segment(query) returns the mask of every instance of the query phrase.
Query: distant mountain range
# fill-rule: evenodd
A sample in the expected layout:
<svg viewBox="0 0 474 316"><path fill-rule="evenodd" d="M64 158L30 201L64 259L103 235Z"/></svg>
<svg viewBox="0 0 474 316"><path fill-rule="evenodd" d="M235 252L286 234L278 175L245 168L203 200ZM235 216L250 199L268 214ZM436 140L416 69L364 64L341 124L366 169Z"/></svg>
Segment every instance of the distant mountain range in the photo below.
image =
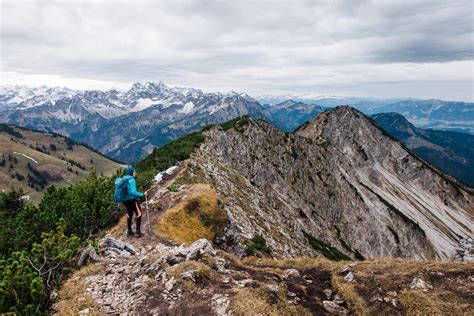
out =
<svg viewBox="0 0 474 316"><path fill-rule="evenodd" d="M20 86L0 89L0 121L45 131L60 133L80 142L86 143L107 156L126 162L136 162L151 152L153 148L162 146L172 140L210 124L221 123L242 115L248 115L255 119L263 119L288 132L292 131L324 110L342 104L349 104L368 115L385 112L396 112L406 117L409 122L404 122L395 115L375 117L376 121L392 135L430 163L472 185L472 173L466 171L472 160L472 152L462 147L457 140L469 144L470 137L462 134L444 134L440 131L422 131L419 127L474 133L474 104L470 103L435 100L404 100L396 99L386 100L331 96L263 96L256 99L242 93L206 93L198 89L169 87L162 83L144 82L135 84L127 91L110 90L106 91L94 90L78 91L65 88L29 88ZM411 129L417 136L409 136L395 131L406 128L395 124L414 124ZM428 147L421 140L430 143ZM437 154L442 147L442 155Z"/></svg>
<svg viewBox="0 0 474 316"><path fill-rule="evenodd" d="M264 107L267 112L270 116L270 121L274 123L277 127L285 131L292 131L310 119L314 117L326 108L316 104L308 104L301 102L297 102L292 100L288 100L281 103L275 105L271 105L265 104Z"/></svg>
<svg viewBox="0 0 474 316"><path fill-rule="evenodd" d="M231 93L227 94L215 93L205 93L200 90L183 88L172 88L160 83L135 83L129 91L121 92L116 90L102 91L75 91L59 88L46 88L28 89L24 87L9 89L4 88L0 95L0 107L1 121L46 131L54 131L90 145L101 152L120 161L131 162L137 161L151 152L154 147L160 146L178 137L211 124L224 122L236 117L249 114L256 118L271 120L268 112L256 101L245 94Z"/></svg>
<svg viewBox="0 0 474 316"><path fill-rule="evenodd" d="M410 122L419 127L464 132L474 134L474 103L437 100L395 99L381 99L350 97L301 95L299 96L286 95L282 96L271 96L268 95L255 98L261 103L273 106L291 99L295 102L300 102L308 104L316 104L323 107L333 107L339 105L350 105L366 114L370 115L378 113L395 112L401 114L407 118Z"/></svg>
<svg viewBox="0 0 474 316"><path fill-rule="evenodd" d="M412 124L403 116L397 113L386 113L376 114L372 116L376 123L393 137L402 142L408 148L417 155L446 173L454 176L474 188L474 135L465 133L417 128Z"/></svg>

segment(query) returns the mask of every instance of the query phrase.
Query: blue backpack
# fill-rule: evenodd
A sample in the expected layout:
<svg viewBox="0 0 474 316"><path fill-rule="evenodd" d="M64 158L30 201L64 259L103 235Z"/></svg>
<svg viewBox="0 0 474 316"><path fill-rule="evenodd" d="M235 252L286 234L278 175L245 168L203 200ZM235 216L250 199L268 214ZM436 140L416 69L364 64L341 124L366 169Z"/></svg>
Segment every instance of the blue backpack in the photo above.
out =
<svg viewBox="0 0 474 316"><path fill-rule="evenodd" d="M114 198L117 203L121 203L125 202L126 197L127 198L129 190L128 187L128 180L124 178L117 178L115 182Z"/></svg>

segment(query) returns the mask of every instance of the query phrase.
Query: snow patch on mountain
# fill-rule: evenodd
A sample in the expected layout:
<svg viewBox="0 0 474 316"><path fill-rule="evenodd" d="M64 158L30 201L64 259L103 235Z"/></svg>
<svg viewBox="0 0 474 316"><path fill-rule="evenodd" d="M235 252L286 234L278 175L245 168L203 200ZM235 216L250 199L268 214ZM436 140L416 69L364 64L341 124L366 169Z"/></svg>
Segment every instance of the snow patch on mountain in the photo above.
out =
<svg viewBox="0 0 474 316"><path fill-rule="evenodd" d="M38 164L38 161L31 157L25 154L14 151L13 153L16 154L21 155L28 159L32 160L34 163Z"/></svg>
<svg viewBox="0 0 474 316"><path fill-rule="evenodd" d="M189 114L193 111L194 107L194 103L192 102L187 102L183 107L182 109L178 110L179 113L188 114Z"/></svg>
<svg viewBox="0 0 474 316"><path fill-rule="evenodd" d="M143 99L144 98L140 98L137 102L130 110L130 112L138 112L144 110L149 107L157 103L155 100L147 98Z"/></svg>

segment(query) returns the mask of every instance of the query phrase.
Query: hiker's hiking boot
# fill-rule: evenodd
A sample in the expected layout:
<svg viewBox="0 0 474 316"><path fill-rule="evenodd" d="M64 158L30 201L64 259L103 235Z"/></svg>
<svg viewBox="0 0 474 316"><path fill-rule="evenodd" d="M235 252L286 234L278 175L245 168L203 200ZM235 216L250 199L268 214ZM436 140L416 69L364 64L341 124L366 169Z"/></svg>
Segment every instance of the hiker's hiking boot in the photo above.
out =
<svg viewBox="0 0 474 316"><path fill-rule="evenodd" d="M132 230L128 230L127 232L127 236L129 237L133 237L135 234Z"/></svg>
<svg viewBox="0 0 474 316"><path fill-rule="evenodd" d="M141 238L140 237L144 236L142 232L138 231L135 233L135 237L137 238Z"/></svg>

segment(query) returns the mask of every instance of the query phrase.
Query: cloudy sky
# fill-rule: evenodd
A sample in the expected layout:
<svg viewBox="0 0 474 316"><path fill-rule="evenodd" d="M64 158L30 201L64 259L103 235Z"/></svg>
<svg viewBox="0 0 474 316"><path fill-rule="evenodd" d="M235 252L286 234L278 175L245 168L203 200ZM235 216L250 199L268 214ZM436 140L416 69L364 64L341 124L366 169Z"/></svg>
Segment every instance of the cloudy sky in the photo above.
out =
<svg viewBox="0 0 474 316"><path fill-rule="evenodd" d="M474 101L474 9L472 0L390 0L370 1L358 0L256 1L207 1L38 1L0 0L0 58L1 84L56 85L84 89L128 88L135 81L162 81L167 84L200 88L206 91L240 91L256 96L266 94L333 94L388 98L393 97L435 98Z"/></svg>

